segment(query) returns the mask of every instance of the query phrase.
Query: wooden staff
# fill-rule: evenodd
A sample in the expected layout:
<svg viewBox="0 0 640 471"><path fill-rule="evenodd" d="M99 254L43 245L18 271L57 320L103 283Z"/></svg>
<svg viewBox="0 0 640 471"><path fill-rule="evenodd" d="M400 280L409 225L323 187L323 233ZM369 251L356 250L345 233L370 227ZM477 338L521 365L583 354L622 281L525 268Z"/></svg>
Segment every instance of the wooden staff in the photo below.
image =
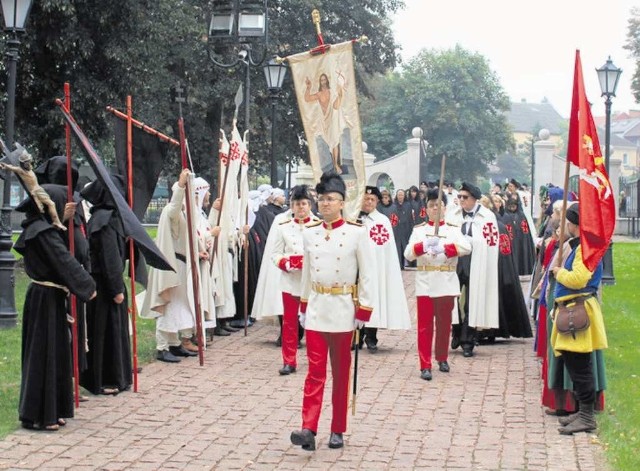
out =
<svg viewBox="0 0 640 471"><path fill-rule="evenodd" d="M439 228L442 217L442 199L444 179L445 172L446 156L447 155L443 154L441 162L441 168L439 184L437 203L437 214L434 229L434 235L438 236L439 232Z"/></svg>
<svg viewBox="0 0 640 471"><path fill-rule="evenodd" d="M227 164L225 167L224 177L221 190L220 199L220 208L218 211L216 222L216 227L219 227L221 223L222 211L223 211L225 195L229 172L230 162L229 158L227 156ZM210 274L213 274L214 262L217 253L220 235L215 236L212 250L212 256L210 266ZM221 138L219 146L221 146L223 141L222 138L222 130L220 133Z"/></svg>
<svg viewBox="0 0 640 471"><path fill-rule="evenodd" d="M138 393L138 373L137 338L136 317L137 313L136 298L135 273L135 254L134 241L130 237L129 242L129 267L131 302L129 313L131 318L132 328L132 346L133 368L133 391ZM126 101L127 113L127 163L128 185L128 192L129 206L133 211L134 199L133 191L132 134L132 127L133 123L132 112L132 100L129 94Z"/></svg>
<svg viewBox="0 0 640 471"><path fill-rule="evenodd" d="M557 254L557 266L562 268L563 250L564 241L565 233L565 222L568 197L569 176L570 170L570 162L567 156L565 167L565 171L563 189L563 201L561 213L560 224L560 232L558 249Z"/></svg>
<svg viewBox="0 0 640 471"><path fill-rule="evenodd" d="M178 147L180 146L180 142L170 137L165 135L150 127L140 121L130 117L126 114L119 111L110 106L107 106L107 111L111 112L117 117L124 120L130 121L132 125L136 126L147 133L157 137L159 139L168 143L173 146Z"/></svg>
<svg viewBox="0 0 640 471"><path fill-rule="evenodd" d="M203 337L199 285L199 254L194 251L195 243L193 230L194 226L193 216L191 211L192 207L191 188L191 179L189 179L186 188L186 206L187 226L190 261L190 266L192 274L192 278L196 325L196 331L199 361L200 367L204 364L203 341ZM181 115L178 121L179 130L182 165L183 170L188 168L187 163L186 146L184 126L184 121Z"/></svg>
<svg viewBox="0 0 640 471"><path fill-rule="evenodd" d="M77 304L76 295L70 294L70 309L73 320L72 327L73 369L75 406L79 407L80 400L79 387L79 376L78 331L77 322L78 318L77 311ZM74 203L73 194L72 162L71 149L71 130L70 125L66 122L65 127L66 155L67 159L66 180L67 178L67 203ZM69 219L69 225L67 234L69 241L69 251L73 257L75 253L75 239L74 216ZM64 85L65 105L70 111L71 107L70 84L66 81Z"/></svg>

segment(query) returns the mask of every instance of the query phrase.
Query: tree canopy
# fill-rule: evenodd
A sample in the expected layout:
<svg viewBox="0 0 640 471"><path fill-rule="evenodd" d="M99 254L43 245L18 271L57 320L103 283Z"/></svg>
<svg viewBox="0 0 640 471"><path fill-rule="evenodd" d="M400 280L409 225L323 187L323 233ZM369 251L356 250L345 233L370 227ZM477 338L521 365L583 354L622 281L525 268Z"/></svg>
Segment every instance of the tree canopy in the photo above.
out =
<svg viewBox="0 0 640 471"><path fill-rule="evenodd" d="M485 57L457 46L448 50L424 50L412 59L398 72L388 74L384 79L375 82L374 98L365 100L362 106L363 122L363 137L369 146L369 151L379 157L389 157L404 147L404 140L409 138L412 127L420 126L429 145L427 153L428 167L433 169L433 176L439 174L440 157L447 154L447 177L473 180L487 171L487 164L493 161L497 155L513 148L512 133L505 115L511 104Z"/></svg>
<svg viewBox="0 0 640 471"><path fill-rule="evenodd" d="M636 64L631 83L631 87L633 95L636 101L640 103L640 7L633 7L630 12L629 25L627 35L627 41L625 48L631 52L631 56L635 59Z"/></svg>
<svg viewBox="0 0 640 471"><path fill-rule="evenodd" d="M213 160L217 154L217 124L222 113L224 129L230 129L235 92L245 76L245 68L223 69L212 65L207 53L207 23L212 3L193 0L132 0L117 3L94 0L41 0L34 3L27 24L27 34L21 37L16 96L16 140L32 149L41 160L64 152L64 135L62 118L54 103L54 98L62 98L64 81L70 82L72 90L72 110L77 120L105 158L113 154L112 128L106 106L124 109L126 95L132 95L134 116L149 125L173 137L177 136L177 106L169 100L169 88L179 80L188 86L188 103L183 109L195 170L212 179L218 170ZM404 4L401 0L368 0L361 2L344 2L340 0L282 0L269 2L269 45L267 56L297 53L315 46L315 33L311 18L312 8L321 10L323 33L327 42L339 42L365 34L371 39L371 46L357 49L357 68L359 80L365 75L380 73L394 67L397 59L389 16ZM262 173L268 165L270 144L271 114L262 68L250 68L251 84L251 156L253 168ZM301 143L303 132L291 83L289 78L284 85L281 99L276 104L277 133L276 138L276 155L279 161L304 159L308 153ZM179 159L176 151L166 167L175 174ZM243 131L244 124L241 111L239 126ZM4 52L5 43L0 42L0 52ZM6 81L6 72L0 80Z"/></svg>

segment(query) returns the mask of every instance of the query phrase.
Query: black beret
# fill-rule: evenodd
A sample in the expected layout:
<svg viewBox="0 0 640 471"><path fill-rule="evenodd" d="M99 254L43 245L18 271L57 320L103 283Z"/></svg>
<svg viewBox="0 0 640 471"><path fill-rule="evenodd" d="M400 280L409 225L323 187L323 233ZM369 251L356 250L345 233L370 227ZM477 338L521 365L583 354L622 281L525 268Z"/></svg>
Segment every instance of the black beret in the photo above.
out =
<svg viewBox="0 0 640 471"><path fill-rule="evenodd" d="M346 186L342 177L333 171L329 171L322 174L320 181L316 186L316 190L318 194L324 194L332 192L336 192L340 194L345 198L346 196Z"/></svg>
<svg viewBox="0 0 640 471"><path fill-rule="evenodd" d="M576 225L579 225L579 203L575 203L573 204L567 208L566 213L566 219L570 222Z"/></svg>
<svg viewBox="0 0 640 471"><path fill-rule="evenodd" d="M427 191L426 200L427 202L433 200L437 200L439 191L438 189L430 189ZM445 205L446 207L447 201L446 193L445 195L443 191L441 199L442 201Z"/></svg>
<svg viewBox="0 0 640 471"><path fill-rule="evenodd" d="M366 186L365 190L365 194L370 194L375 195L380 201L382 198L382 196L380 191L378 187L374 186Z"/></svg>
<svg viewBox="0 0 640 471"><path fill-rule="evenodd" d="M465 191L469 192L471 196L477 200L480 199L482 194L480 189L476 186L467 182L463 182L461 186L460 191Z"/></svg>
<svg viewBox="0 0 640 471"><path fill-rule="evenodd" d="M290 200L301 200L306 199L312 201L313 199L309 191L310 189L308 185L296 185L291 189L290 194Z"/></svg>
<svg viewBox="0 0 640 471"><path fill-rule="evenodd" d="M513 178L512 178L509 183L513 184L517 189L521 189L522 187L520 183Z"/></svg>

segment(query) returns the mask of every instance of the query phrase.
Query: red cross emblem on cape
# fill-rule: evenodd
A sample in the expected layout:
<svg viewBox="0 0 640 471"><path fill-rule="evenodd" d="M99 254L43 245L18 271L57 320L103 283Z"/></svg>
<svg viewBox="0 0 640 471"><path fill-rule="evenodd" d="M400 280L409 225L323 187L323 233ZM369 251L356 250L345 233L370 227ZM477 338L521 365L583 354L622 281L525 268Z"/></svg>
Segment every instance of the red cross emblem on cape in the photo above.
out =
<svg viewBox="0 0 640 471"><path fill-rule="evenodd" d="M378 245L383 245L390 240L390 236L388 231L383 224L376 224L370 229L369 234L370 239Z"/></svg>
<svg viewBox="0 0 640 471"><path fill-rule="evenodd" d="M397 226L399 221L398 216L394 213L393 212L389 218L391 223L393 227Z"/></svg>
<svg viewBox="0 0 640 471"><path fill-rule="evenodd" d="M427 215L426 213L426 209L425 207L421 207L420 211L419 216L421 219L426 219Z"/></svg>
<svg viewBox="0 0 640 471"><path fill-rule="evenodd" d="M522 232L526 234L530 233L529 232L529 228L528 224L526 220L522 220L520 224Z"/></svg>
<svg viewBox="0 0 640 471"><path fill-rule="evenodd" d="M498 242L498 230L493 222L488 222L483 226L482 233L485 240L488 246L496 246Z"/></svg>
<svg viewBox="0 0 640 471"><path fill-rule="evenodd" d="M514 237L513 232L513 228L511 224L506 224L505 226L508 233L510 239L512 240Z"/></svg>
<svg viewBox="0 0 640 471"><path fill-rule="evenodd" d="M511 246L509 236L506 234L500 234L499 237L499 249L502 255L509 255L511 252Z"/></svg>

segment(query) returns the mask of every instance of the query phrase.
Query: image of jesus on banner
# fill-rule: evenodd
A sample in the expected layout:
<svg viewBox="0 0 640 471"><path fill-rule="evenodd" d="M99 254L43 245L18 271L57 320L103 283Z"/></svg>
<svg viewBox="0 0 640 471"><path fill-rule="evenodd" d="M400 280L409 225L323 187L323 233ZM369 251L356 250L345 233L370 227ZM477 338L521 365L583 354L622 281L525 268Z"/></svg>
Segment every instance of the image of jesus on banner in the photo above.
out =
<svg viewBox="0 0 640 471"><path fill-rule="evenodd" d="M347 167L343 168L344 163L341 153L342 142L344 137L346 151L346 160L353 162L349 144L350 138L349 130L351 126L342 108L343 97L346 92L346 80L342 72L338 70L335 73L334 87L332 88L330 79L324 72L320 74L316 91L312 93L312 81L308 76L305 80L304 102L309 103L317 103L321 109L322 115L321 121L315 123L315 137L321 159L323 170L328 170L327 160L331 163L337 174L348 173Z"/></svg>

